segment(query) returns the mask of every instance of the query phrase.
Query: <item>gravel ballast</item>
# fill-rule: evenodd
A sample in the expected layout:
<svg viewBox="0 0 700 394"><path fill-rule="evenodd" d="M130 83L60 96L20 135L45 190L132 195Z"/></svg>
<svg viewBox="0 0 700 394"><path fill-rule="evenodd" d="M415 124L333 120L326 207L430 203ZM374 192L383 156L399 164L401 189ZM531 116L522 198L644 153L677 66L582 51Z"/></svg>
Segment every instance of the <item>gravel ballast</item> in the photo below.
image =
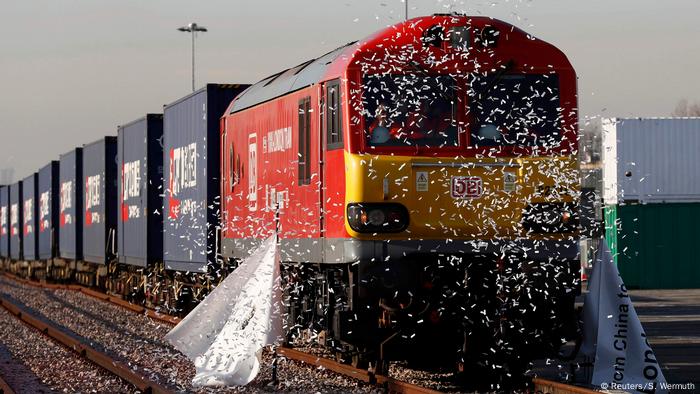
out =
<svg viewBox="0 0 700 394"><path fill-rule="evenodd" d="M163 322L156 321L144 315L136 314L121 307L101 301L77 291L44 289L17 283L7 278L0 278L0 292L9 295L45 318L90 341L93 347L127 363L137 372L146 375L151 379L176 391L195 392L222 392L222 389L195 389L190 384L196 372L193 363L163 339L172 326ZM292 392L297 393L382 392L375 387L335 373L282 357L278 357L277 370L278 384L271 384L273 352L267 349L262 352L263 364L258 377L247 386L226 388L224 392ZM90 391L82 388L68 391ZM29 337L25 342L32 343ZM62 379L58 376L53 381Z"/></svg>
<svg viewBox="0 0 700 394"><path fill-rule="evenodd" d="M0 342L5 350L0 371L9 385L18 393L52 392L115 392L126 393L135 392L135 388L121 379L86 360L22 322L8 312L4 308L0 308Z"/></svg>

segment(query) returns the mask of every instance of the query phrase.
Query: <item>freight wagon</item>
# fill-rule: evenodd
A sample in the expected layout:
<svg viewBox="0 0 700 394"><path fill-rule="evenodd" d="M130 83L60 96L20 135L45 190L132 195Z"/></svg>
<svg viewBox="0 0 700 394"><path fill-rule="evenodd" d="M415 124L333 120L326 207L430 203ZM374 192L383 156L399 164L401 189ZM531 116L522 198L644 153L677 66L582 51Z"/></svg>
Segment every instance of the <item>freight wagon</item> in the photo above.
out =
<svg viewBox="0 0 700 394"><path fill-rule="evenodd" d="M80 264L77 269L76 279L79 283L87 285L100 285L108 271L107 266L116 260L117 234L117 137L108 136L83 146L82 159L82 170L84 190L83 209L83 260L85 264Z"/></svg>
<svg viewBox="0 0 700 394"><path fill-rule="evenodd" d="M59 230L58 234L59 254L60 259L55 259L50 269L52 277L58 279L69 279L73 276L71 267L75 267L77 261L82 260L83 256L83 174L82 170L83 164L83 149L79 147L60 155L59 166Z"/></svg>
<svg viewBox="0 0 700 394"><path fill-rule="evenodd" d="M219 253L220 209L220 148L219 129L220 119L233 98L249 85L207 84L205 87L164 107L163 131L164 161L163 257L165 269L187 273L205 273L215 271L221 267ZM191 287L186 285L184 298L200 297L208 285L206 276L197 275L191 276L177 274L174 279L178 283L192 283L193 293L189 293Z"/></svg>
<svg viewBox="0 0 700 394"><path fill-rule="evenodd" d="M32 261L38 260L38 238L37 223L38 213L37 209L38 198L37 194L38 178L38 174L35 173L23 179L22 197L23 213L23 223L22 227L23 239L23 260Z"/></svg>
<svg viewBox="0 0 700 394"><path fill-rule="evenodd" d="M38 259L45 261L52 259L60 255L58 241L60 232L59 219L59 161L52 161L38 171L38 214L37 218L38 222Z"/></svg>
<svg viewBox="0 0 700 394"><path fill-rule="evenodd" d="M118 261L121 265L117 276L110 278L109 291L129 297L144 297L148 292L149 284L161 278L155 275L147 275L150 270L162 269L163 255L163 148L162 144L163 130L163 116L159 114L149 114L144 117L119 127L118 134Z"/></svg>
<svg viewBox="0 0 700 394"><path fill-rule="evenodd" d="M18 261L23 259L23 234L22 230L23 216L22 191L23 181L19 181L11 185L10 184L9 197L9 215L10 257L11 260Z"/></svg>

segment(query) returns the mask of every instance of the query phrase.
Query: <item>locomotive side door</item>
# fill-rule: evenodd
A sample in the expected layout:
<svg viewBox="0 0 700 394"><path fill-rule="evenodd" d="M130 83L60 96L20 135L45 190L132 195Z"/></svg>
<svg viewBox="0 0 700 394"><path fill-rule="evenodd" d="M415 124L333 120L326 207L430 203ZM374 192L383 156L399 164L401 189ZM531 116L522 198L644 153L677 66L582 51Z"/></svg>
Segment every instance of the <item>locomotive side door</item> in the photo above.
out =
<svg viewBox="0 0 700 394"><path fill-rule="evenodd" d="M331 244L336 239L344 237L344 195L345 185L343 137L342 128L342 104L340 79L334 79L320 84L319 101L319 144L318 148L320 161L319 168L319 211L322 239L321 261L326 262L333 260L333 256L327 256L326 252L332 253L336 248Z"/></svg>
<svg viewBox="0 0 700 394"><path fill-rule="evenodd" d="M325 252L324 254L325 244L324 240L325 236L324 203L324 193L326 181L325 178L325 149L326 139L324 138L326 134L325 119L325 105L326 101L325 94L325 84L320 84L318 92L318 99L316 100L317 110L317 114L314 118L317 124L317 142L316 149L318 153L318 194L319 194L317 211L319 216L320 244L319 258L320 262L325 262Z"/></svg>
<svg viewBox="0 0 700 394"><path fill-rule="evenodd" d="M298 151L294 152L294 158L290 159L298 166L294 202L289 208L290 217L281 222L289 221L290 237L299 239L300 243L294 248L296 255L300 262L321 262L321 256L322 218L320 214L320 204L322 197L322 157L323 153L320 148L322 144L319 101L321 98L317 87L305 90L296 96L295 136L298 142Z"/></svg>

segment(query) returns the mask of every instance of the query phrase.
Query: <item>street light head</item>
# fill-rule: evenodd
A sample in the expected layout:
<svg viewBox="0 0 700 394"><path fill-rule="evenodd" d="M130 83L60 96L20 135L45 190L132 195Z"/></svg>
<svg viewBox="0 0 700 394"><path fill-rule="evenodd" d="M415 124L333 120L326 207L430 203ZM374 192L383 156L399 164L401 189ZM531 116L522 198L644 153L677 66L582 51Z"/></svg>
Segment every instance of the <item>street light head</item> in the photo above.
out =
<svg viewBox="0 0 700 394"><path fill-rule="evenodd" d="M180 27L179 26L178 30L184 32L206 32L208 31L205 27L197 25L196 23L191 23L186 26Z"/></svg>

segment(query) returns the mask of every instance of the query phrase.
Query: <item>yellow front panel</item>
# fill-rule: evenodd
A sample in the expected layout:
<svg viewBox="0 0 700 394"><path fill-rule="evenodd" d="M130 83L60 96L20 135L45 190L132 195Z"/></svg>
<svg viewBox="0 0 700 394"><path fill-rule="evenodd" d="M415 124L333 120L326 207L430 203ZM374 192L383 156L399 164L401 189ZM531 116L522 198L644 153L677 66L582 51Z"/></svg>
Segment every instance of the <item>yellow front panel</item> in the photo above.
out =
<svg viewBox="0 0 700 394"><path fill-rule="evenodd" d="M406 231L396 234L381 234L382 239L490 239L495 237L514 238L526 235L520 224L521 213L527 204L538 202L572 202L578 194L578 164L575 157L534 157L511 159L441 158L356 154L346 153L346 203L377 202L394 202L403 204L409 211L410 223ZM351 236L362 239L377 239L371 234L361 234L353 231L346 222L346 229ZM466 182L473 187L465 194L458 194L465 189L456 186L453 194L453 181L459 186Z"/></svg>

